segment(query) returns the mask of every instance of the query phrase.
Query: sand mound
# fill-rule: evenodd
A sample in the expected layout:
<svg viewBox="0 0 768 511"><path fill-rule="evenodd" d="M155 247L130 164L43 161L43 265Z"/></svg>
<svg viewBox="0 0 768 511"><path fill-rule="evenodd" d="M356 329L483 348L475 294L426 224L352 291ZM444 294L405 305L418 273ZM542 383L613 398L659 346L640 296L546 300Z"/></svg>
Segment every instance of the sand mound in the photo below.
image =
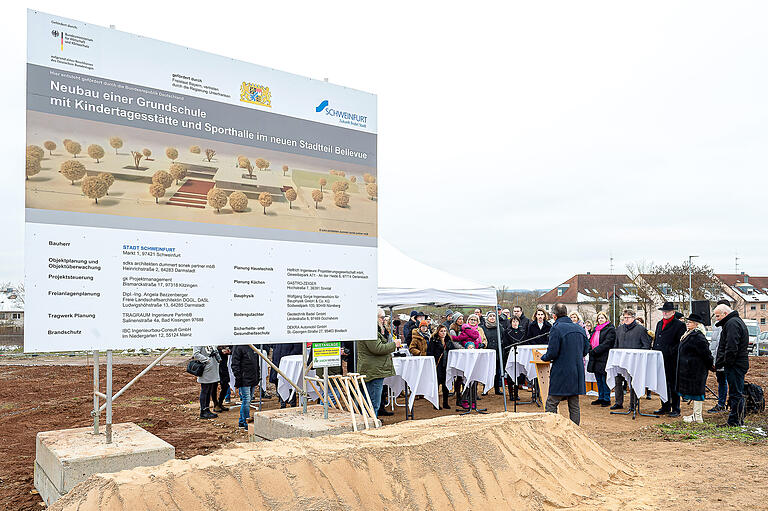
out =
<svg viewBox="0 0 768 511"><path fill-rule="evenodd" d="M278 440L227 448L210 455L171 461L159 466L94 476L80 484L49 509L56 510L256 510L365 510L543 509L574 506L592 493L592 487L633 473L631 468L616 459L565 418L555 414L515 414L509 413L403 422L377 430L329 437Z"/></svg>

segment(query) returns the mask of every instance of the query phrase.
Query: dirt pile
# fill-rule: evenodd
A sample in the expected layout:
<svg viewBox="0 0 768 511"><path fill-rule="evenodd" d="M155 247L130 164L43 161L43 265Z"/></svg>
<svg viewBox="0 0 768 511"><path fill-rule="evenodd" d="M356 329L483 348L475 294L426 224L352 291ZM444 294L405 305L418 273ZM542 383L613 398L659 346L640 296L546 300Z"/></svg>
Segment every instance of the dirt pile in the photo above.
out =
<svg viewBox="0 0 768 511"><path fill-rule="evenodd" d="M498 414L481 416L449 417L400 423L377 430L311 439L288 439L233 447L187 460L173 460L162 465L90 477L53 505L50 510L99 510L231 509L312 510L385 509L535 509L574 506L592 493L592 487L634 475L631 468L617 460L566 419L556 414Z"/></svg>

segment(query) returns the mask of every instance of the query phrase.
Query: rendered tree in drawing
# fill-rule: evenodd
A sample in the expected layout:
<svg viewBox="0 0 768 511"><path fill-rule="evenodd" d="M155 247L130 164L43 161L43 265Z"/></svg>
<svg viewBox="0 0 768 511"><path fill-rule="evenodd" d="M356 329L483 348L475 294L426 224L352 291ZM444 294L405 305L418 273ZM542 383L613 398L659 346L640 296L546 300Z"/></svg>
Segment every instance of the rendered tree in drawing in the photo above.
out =
<svg viewBox="0 0 768 511"><path fill-rule="evenodd" d="M88 176L83 179L81 185L82 190L85 196L95 200L95 203L98 204L98 198L100 198L107 194L108 188L107 184L104 180L100 179L96 176Z"/></svg>
<svg viewBox="0 0 768 511"><path fill-rule="evenodd" d="M139 151L131 151L131 156L133 157L134 161L134 166L136 170L140 170L139 169L140 162L143 157L143 153Z"/></svg>
<svg viewBox="0 0 768 511"><path fill-rule="evenodd" d="M105 154L104 149L100 145L94 144L88 145L87 151L88 155L99 163L99 160L103 158Z"/></svg>
<svg viewBox="0 0 768 511"><path fill-rule="evenodd" d="M251 177L252 178L253 167L250 161L247 157L243 156L239 156L238 159L238 165L240 168L247 169L250 178Z"/></svg>
<svg viewBox="0 0 768 511"><path fill-rule="evenodd" d="M290 188L285 192L285 196L289 203L289 209L292 209L292 202L296 200L297 196L297 192L292 188Z"/></svg>
<svg viewBox="0 0 768 511"><path fill-rule="evenodd" d="M43 149L38 146L34 145L30 145L26 147L26 153L27 155L31 155L41 161L44 157L44 153Z"/></svg>
<svg viewBox="0 0 768 511"><path fill-rule="evenodd" d="M174 161L177 159L179 154L177 149L176 149L172 147L168 147L165 151L166 156L171 160Z"/></svg>
<svg viewBox="0 0 768 511"><path fill-rule="evenodd" d="M268 192L261 192L259 195L258 200L259 202L262 206L264 210L264 214L266 215L266 208L272 205L272 197L270 193Z"/></svg>
<svg viewBox="0 0 768 511"><path fill-rule="evenodd" d="M333 183L332 188L333 193L344 192L348 189L349 186L347 182L345 181L337 181Z"/></svg>
<svg viewBox="0 0 768 511"><path fill-rule="evenodd" d="M84 165L78 161L74 160L69 160L62 162L59 173L60 172L66 179L70 180L72 185L74 185L76 181L83 178L86 173L86 169Z"/></svg>
<svg viewBox="0 0 768 511"><path fill-rule="evenodd" d="M373 183L377 182L376 181L376 178L372 175L370 173L366 173L363 175L363 179L366 184Z"/></svg>
<svg viewBox="0 0 768 511"><path fill-rule="evenodd" d="M320 178L319 183L321 192L323 191L323 187L327 185L327 179L324 178Z"/></svg>
<svg viewBox="0 0 768 511"><path fill-rule="evenodd" d="M206 149L205 150L205 154L208 162L210 162L213 157L216 153L216 151L212 149L208 148Z"/></svg>
<svg viewBox="0 0 768 511"><path fill-rule="evenodd" d="M318 203L322 201L324 196L322 191L317 189L316 189L312 191L312 197L313 201L315 201L316 205L316 209L318 209Z"/></svg>
<svg viewBox="0 0 768 511"><path fill-rule="evenodd" d="M254 165L262 171L268 169L270 165L270 162L263 158L256 158L254 161Z"/></svg>
<svg viewBox="0 0 768 511"><path fill-rule="evenodd" d="M50 140L48 140L43 143L43 146L49 151L49 155L52 155L52 151L56 149L57 146L56 143Z"/></svg>
<svg viewBox="0 0 768 511"><path fill-rule="evenodd" d="M40 160L31 154L26 154L26 179L28 180L30 176L33 176L39 173L41 169Z"/></svg>
<svg viewBox="0 0 768 511"><path fill-rule="evenodd" d="M357 177L355 176L351 176L350 178L350 182L352 183L356 183L357 181Z"/></svg>
<svg viewBox="0 0 768 511"><path fill-rule="evenodd" d="M282 169L285 178L287 172L289 169L288 165L284 165L283 164Z"/></svg>
<svg viewBox="0 0 768 511"><path fill-rule="evenodd" d="M200 146L194 145L189 148L190 153L195 154L200 154L201 152L201 148L199 147Z"/></svg>
<svg viewBox="0 0 768 511"><path fill-rule="evenodd" d="M227 205L228 199L227 193L223 190L218 188L211 188L207 194L207 199L208 205L217 210L217 213L220 212L220 209Z"/></svg>
<svg viewBox="0 0 768 511"><path fill-rule="evenodd" d="M173 179L175 179L178 186L179 181L185 178L187 174L187 169L182 164L178 163L172 163L169 168L169 172Z"/></svg>
<svg viewBox="0 0 768 511"><path fill-rule="evenodd" d="M166 192L166 188L162 184L158 183L154 183L150 185L149 190L150 195L156 198L156 204L159 203L159 198L164 197Z"/></svg>
<svg viewBox="0 0 768 511"><path fill-rule="evenodd" d="M173 183L173 177L166 171L161 170L154 173L151 181L155 184L159 184L163 186L163 188L169 188Z"/></svg>
<svg viewBox="0 0 768 511"><path fill-rule="evenodd" d="M123 146L123 142L121 138L120 137L112 136L114 137L110 137L109 142L110 146L115 149L115 154L118 154L118 149L122 147Z"/></svg>
<svg viewBox="0 0 768 511"><path fill-rule="evenodd" d="M233 211L238 212L242 212L247 210L248 206L248 197L244 193L239 191L234 191L229 196L229 204Z"/></svg>
<svg viewBox="0 0 768 511"><path fill-rule="evenodd" d="M366 190L371 200L375 200L377 197L377 184L375 183L370 183L366 186Z"/></svg>
<svg viewBox="0 0 768 511"><path fill-rule="evenodd" d="M114 176L110 173L106 172L101 172L95 177L97 177L105 182L107 186L107 190L106 195L108 195L108 190L112 185L115 181L115 180Z"/></svg>
<svg viewBox="0 0 768 511"><path fill-rule="evenodd" d="M152 152L150 149L146 148L145 147L142 151L142 155L143 154L145 159L149 161L152 154Z"/></svg>
<svg viewBox="0 0 768 511"><path fill-rule="evenodd" d="M334 193L334 201L335 205L341 208L347 207L349 203L349 195L342 191L339 191Z"/></svg>
<svg viewBox="0 0 768 511"><path fill-rule="evenodd" d="M77 142L71 140L70 139L65 146L66 151L73 155L74 158L77 158L77 155L81 153L82 149L81 145Z"/></svg>

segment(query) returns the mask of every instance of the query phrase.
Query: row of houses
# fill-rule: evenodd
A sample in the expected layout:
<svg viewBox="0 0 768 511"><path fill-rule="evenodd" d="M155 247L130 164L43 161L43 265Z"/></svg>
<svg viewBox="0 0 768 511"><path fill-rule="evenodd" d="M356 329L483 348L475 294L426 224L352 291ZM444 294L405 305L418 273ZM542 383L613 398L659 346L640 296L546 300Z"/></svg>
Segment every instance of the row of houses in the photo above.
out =
<svg viewBox="0 0 768 511"><path fill-rule="evenodd" d="M665 301L674 302L679 310L688 312L688 291L687 286L674 287L664 282L659 282L658 276L638 275L633 279L627 274L596 274L587 273L575 275L539 297L537 305L548 312L555 303L565 303L571 311L577 309L584 319L593 321L598 312L603 311L613 314L615 302L615 317L619 319L623 309L634 308L637 312L637 316L645 319L647 325L651 326L661 319L661 313L657 310ZM768 330L768 277L755 277L742 272L738 274L715 274L705 286L700 285L694 295L694 299L708 299L712 306L718 300L727 298L743 319L756 319L762 331Z"/></svg>

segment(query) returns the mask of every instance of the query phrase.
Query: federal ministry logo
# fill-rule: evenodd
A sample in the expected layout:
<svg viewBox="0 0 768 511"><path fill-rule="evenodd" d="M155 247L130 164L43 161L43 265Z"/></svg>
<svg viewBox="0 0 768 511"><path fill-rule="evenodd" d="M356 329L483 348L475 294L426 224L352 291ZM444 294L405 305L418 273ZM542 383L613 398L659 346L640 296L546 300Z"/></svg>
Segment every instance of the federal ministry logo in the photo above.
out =
<svg viewBox="0 0 768 511"><path fill-rule="evenodd" d="M271 107L271 93L269 88L262 85L249 82L242 82L240 101L267 107Z"/></svg>

